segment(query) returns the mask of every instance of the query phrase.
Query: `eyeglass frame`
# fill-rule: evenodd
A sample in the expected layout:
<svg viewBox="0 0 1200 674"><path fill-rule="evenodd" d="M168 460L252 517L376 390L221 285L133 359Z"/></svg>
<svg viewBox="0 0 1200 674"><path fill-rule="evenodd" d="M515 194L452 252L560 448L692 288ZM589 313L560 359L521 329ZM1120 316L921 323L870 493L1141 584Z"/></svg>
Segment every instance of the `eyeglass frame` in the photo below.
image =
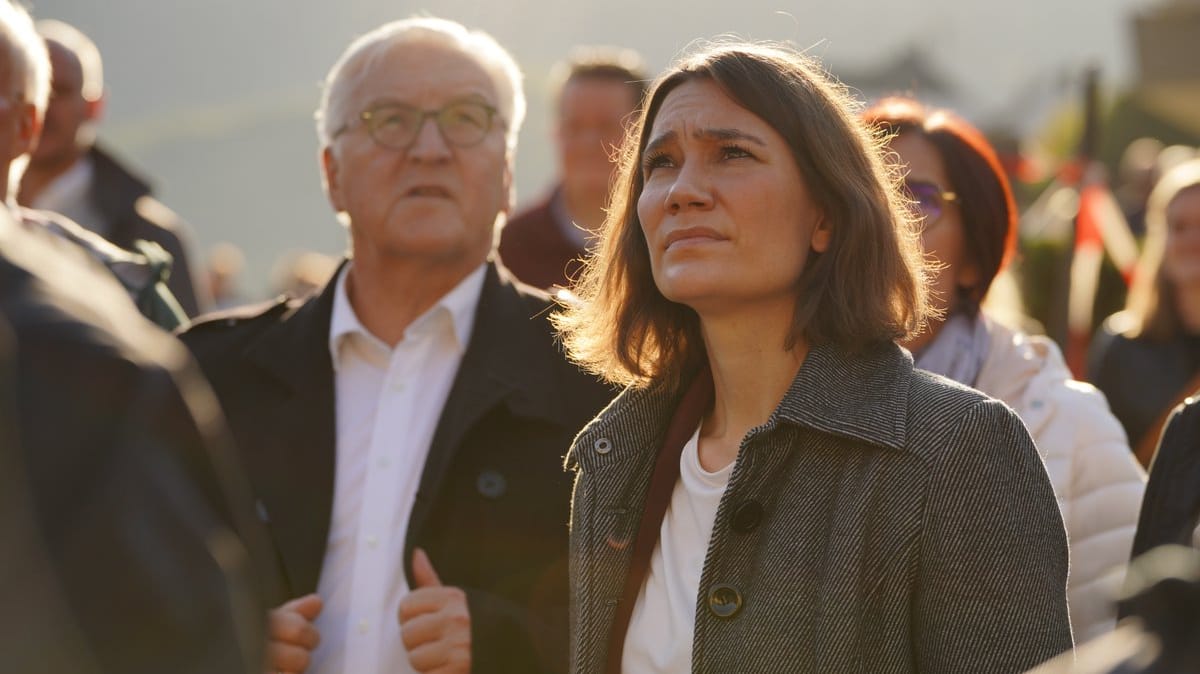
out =
<svg viewBox="0 0 1200 674"><path fill-rule="evenodd" d="M463 148L472 147L481 143L495 126L497 119L506 124L497 107L483 101L467 99L454 101L435 109L421 109L411 105L395 101L388 101L377 103L360 112L330 135L332 141L357 126L365 126L369 137L379 146L394 150L407 150L416 142L427 121L432 118L437 129L443 140L450 146ZM446 134L438 117L453 107L466 104L479 106L487 113L487 123L478 140L465 144L452 141ZM371 121L379 111L387 109L405 108L416 111L419 115L412 138L401 148L380 141L375 134L377 126L373 126Z"/></svg>
<svg viewBox="0 0 1200 674"><path fill-rule="evenodd" d="M959 198L956 192L947 190L935 182L924 180L912 180L905 178L903 182L907 196L912 197L911 201L918 204L917 212L920 216L919 228L922 232L928 227L942 220L945 214L945 205L959 202ZM910 186L914 185L932 188L931 194L940 200L937 216L931 219L925 211L919 207L920 200Z"/></svg>

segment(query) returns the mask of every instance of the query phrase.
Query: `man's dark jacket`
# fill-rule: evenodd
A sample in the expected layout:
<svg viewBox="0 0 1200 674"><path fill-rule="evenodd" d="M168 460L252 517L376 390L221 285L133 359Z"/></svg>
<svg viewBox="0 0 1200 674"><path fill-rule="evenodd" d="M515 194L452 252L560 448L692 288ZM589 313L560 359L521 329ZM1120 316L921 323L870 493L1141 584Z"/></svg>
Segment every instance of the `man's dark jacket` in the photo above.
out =
<svg viewBox="0 0 1200 674"><path fill-rule="evenodd" d="M184 241L183 224L179 216L153 197L149 183L131 172L106 151L94 145L87 155L94 165L94 176L87 196L110 225L105 238L124 250L135 250L136 240L146 240L159 245L173 257L172 269L167 285L188 316L195 316L200 312L202 291L196 287L193 267Z"/></svg>
<svg viewBox="0 0 1200 674"><path fill-rule="evenodd" d="M553 307L544 294L517 284L503 267L490 263L480 297L473 332L434 434L409 522L405 552L405 567L410 567L414 546L426 549L443 582L466 590L472 622L472 659L475 672L565 671L567 624L567 529L571 485L561 463L573 437L612 396L610 390L565 361L547 319ZM333 499L336 439L334 376L328 344L337 274L319 294L305 301L285 299L267 307L247 308L200 321L180 336L195 354L221 401L255 491L260 516L267 521L289 588L275 603L316 591L328 537Z"/></svg>
<svg viewBox="0 0 1200 674"><path fill-rule="evenodd" d="M247 672L261 672L267 592L259 583L269 578L265 534L255 518L249 490L237 466L214 399L185 350L173 338L145 322L109 274L74 245L38 229L27 229L4 218L0 223L0 321L5 327L7 368L0 372L0 451L4 466L3 551L0 555L0 648L4 672Z"/></svg>

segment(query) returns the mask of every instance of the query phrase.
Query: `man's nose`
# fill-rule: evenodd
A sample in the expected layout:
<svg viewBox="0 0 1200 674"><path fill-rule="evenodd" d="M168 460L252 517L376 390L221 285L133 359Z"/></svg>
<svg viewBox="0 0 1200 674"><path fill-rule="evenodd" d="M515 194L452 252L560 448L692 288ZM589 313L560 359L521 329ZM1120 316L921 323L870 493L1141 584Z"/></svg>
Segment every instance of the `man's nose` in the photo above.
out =
<svg viewBox="0 0 1200 674"><path fill-rule="evenodd" d="M447 159L452 155L452 151L445 139L434 117L426 117L422 122L412 143L408 149L409 158L421 161L437 161Z"/></svg>

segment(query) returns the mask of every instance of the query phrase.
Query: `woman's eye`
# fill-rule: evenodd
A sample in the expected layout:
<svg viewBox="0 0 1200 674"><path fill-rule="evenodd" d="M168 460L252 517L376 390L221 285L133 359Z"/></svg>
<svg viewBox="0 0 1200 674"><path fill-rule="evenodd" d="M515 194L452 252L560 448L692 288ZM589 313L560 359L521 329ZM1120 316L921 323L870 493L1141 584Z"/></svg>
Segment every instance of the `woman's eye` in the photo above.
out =
<svg viewBox="0 0 1200 674"><path fill-rule="evenodd" d="M664 168L673 166L673 162L669 156L665 154L658 154L646 157L643 161L643 169L644 173L648 174L657 168Z"/></svg>
<svg viewBox="0 0 1200 674"><path fill-rule="evenodd" d="M721 151L722 158L726 159L749 158L753 158L752 154L739 146L733 145L729 145L725 146L722 146Z"/></svg>

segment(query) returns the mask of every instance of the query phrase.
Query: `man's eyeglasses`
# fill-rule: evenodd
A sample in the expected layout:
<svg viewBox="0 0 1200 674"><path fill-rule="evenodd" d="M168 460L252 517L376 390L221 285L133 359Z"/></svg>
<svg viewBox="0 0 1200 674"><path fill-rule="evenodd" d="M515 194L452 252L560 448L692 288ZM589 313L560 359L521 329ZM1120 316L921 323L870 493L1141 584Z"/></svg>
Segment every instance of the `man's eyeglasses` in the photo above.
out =
<svg viewBox="0 0 1200 674"><path fill-rule="evenodd" d="M480 143L491 129L497 114L497 109L482 102L459 101L434 110L423 110L404 104L381 104L365 110L355 119L340 128L333 135L334 139L349 130L357 122L362 122L373 140L380 145L394 150L406 150L414 143L426 120L432 117L447 144L460 147L468 147Z"/></svg>
<svg viewBox="0 0 1200 674"><path fill-rule="evenodd" d="M914 210L914 214L921 217L920 228L924 228L938 221L944 213L949 203L957 201L956 193L944 190L938 185L931 182L905 179L904 186L906 191L911 200L911 205Z"/></svg>

